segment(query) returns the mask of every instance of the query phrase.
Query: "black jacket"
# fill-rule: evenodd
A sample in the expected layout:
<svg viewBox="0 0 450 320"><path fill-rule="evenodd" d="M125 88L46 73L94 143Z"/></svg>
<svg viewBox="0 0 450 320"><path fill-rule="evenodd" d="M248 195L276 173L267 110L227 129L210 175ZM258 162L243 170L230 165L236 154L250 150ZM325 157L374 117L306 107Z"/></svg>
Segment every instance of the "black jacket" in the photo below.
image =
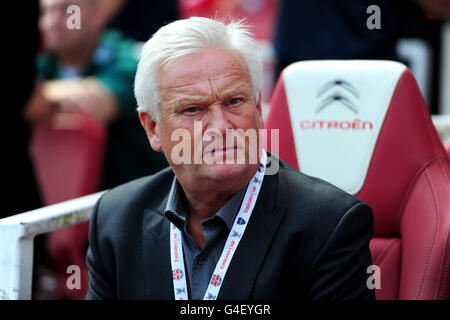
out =
<svg viewBox="0 0 450 320"><path fill-rule="evenodd" d="M292 298L333 300L354 299L374 299L374 291L368 289L366 283L369 276L366 269L371 263L369 244L373 231L373 216L370 207L351 195L319 179L308 176L299 172L281 160L278 174L265 176L253 213L225 277L218 299L288 299ZM86 299L174 299L169 242L169 221L163 215L174 174L169 167L155 175L139 179L115 188L104 194L95 206L90 225L90 245L87 255L90 282Z"/></svg>

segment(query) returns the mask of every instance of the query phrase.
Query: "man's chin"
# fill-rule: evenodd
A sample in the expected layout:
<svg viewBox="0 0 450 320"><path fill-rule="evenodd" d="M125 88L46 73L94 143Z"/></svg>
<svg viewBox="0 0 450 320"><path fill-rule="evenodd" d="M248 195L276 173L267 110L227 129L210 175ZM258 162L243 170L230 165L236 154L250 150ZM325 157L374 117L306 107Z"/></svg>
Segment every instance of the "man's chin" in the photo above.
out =
<svg viewBox="0 0 450 320"><path fill-rule="evenodd" d="M219 164L213 163L215 164L205 164L203 170L203 176L212 180L220 181L224 181L229 180L233 178L241 176L247 173L251 170L253 166L246 164Z"/></svg>

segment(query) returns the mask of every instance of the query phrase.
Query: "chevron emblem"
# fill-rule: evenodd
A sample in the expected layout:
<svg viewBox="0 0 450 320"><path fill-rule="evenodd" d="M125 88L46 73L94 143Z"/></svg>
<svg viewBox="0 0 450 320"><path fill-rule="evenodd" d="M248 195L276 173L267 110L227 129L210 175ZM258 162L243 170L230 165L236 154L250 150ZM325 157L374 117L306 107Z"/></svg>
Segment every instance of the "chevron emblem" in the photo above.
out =
<svg viewBox="0 0 450 320"><path fill-rule="evenodd" d="M338 90L326 96L319 104L316 109L316 113L321 111L334 102L338 102L345 106L355 113L358 113L359 109L349 98L344 95L344 91L356 98L359 98L359 94L358 90L345 80L338 79L328 82L318 89L316 96L317 99L323 96L332 89L337 88Z"/></svg>

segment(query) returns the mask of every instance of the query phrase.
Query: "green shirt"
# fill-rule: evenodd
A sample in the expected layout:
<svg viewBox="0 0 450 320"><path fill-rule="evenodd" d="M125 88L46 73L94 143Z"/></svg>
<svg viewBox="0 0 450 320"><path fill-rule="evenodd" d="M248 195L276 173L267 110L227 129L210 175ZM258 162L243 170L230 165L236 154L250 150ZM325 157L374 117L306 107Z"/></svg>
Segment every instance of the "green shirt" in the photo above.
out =
<svg viewBox="0 0 450 320"><path fill-rule="evenodd" d="M153 174L168 165L162 153L155 152L151 149L144 130L140 124L136 109L136 103L133 91L133 85L141 47L139 43L126 39L117 31L109 30L104 33L88 64L81 70L66 69L61 66L56 56L49 52L44 52L37 57L37 73L40 78L47 80L68 78L77 76L82 77L95 77L116 96L119 107L119 115L108 127L108 139L104 169L102 178L101 189L107 189L145 175Z"/></svg>

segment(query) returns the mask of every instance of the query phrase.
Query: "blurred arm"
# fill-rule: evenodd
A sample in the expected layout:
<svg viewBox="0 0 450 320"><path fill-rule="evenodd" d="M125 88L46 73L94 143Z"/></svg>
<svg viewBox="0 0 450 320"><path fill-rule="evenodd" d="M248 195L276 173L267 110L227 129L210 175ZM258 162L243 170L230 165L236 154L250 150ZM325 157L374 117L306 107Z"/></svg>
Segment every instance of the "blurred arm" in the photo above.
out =
<svg viewBox="0 0 450 320"><path fill-rule="evenodd" d="M118 112L117 101L114 95L97 79L91 77L84 78L44 81L37 86L25 109L24 116L27 121L33 124L45 124L59 127L64 126L64 122L69 122L73 115L79 113L83 113L88 115L103 123L107 124L117 117Z"/></svg>

